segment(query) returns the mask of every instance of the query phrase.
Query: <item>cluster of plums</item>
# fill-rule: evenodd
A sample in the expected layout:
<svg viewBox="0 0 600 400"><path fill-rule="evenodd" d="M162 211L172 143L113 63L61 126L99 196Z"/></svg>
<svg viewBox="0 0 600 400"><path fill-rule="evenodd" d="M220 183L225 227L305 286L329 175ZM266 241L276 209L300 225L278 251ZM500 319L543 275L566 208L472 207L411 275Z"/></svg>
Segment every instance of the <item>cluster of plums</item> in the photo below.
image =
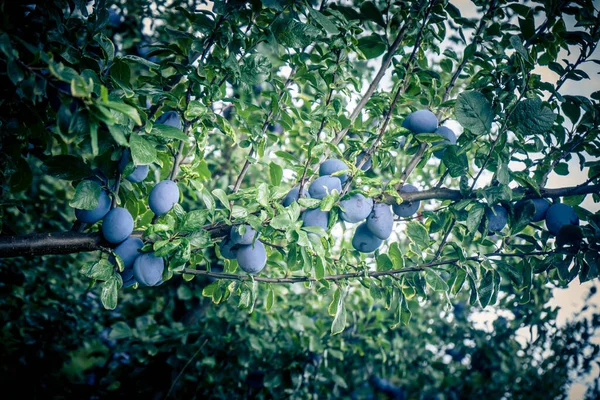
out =
<svg viewBox="0 0 600 400"><path fill-rule="evenodd" d="M233 226L228 237L219 244L220 251L222 256L228 259L237 260L239 267L244 271L251 274L255 274L259 272L265 267L267 259L267 254L264 244L258 239L260 235L250 225L244 225L240 226Z"/></svg>
<svg viewBox="0 0 600 400"><path fill-rule="evenodd" d="M111 209L111 200L107 190L102 189L98 198L98 205L92 210L75 209L75 214L78 221L88 224L93 224L102 220L101 232L105 240L118 246L113 250L123 261L124 269L121 273L125 287L132 286L137 282L145 286L156 286L161 283L164 270L164 258L156 256L152 253L139 253L144 244L142 240L132 235L134 227L134 220L127 209L119 207ZM179 190L176 183L171 180L163 180L154 186L149 195L149 207L156 215L160 216L168 213L179 200ZM135 183L141 182L148 176L149 165L137 165L125 179ZM176 112L167 112L157 119L156 123L162 123L181 129L181 122ZM130 151L125 149L118 166L119 172L123 172L130 162ZM103 181L95 177L90 179L104 185Z"/></svg>

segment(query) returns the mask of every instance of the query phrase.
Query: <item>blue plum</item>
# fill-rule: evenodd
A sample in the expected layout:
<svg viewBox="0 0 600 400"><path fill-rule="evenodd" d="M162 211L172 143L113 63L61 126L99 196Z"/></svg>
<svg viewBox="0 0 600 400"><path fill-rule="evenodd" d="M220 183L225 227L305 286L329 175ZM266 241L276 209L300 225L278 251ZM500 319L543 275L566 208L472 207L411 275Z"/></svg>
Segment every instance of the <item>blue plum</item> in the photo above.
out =
<svg viewBox="0 0 600 400"><path fill-rule="evenodd" d="M268 129L270 132L278 134L282 134L284 132L284 128L283 127L280 123L276 122L275 124L269 124Z"/></svg>
<svg viewBox="0 0 600 400"><path fill-rule="evenodd" d="M545 217L548 210L550 206L549 202L544 199L533 199L531 200L520 200L515 204L515 208L523 208L527 202L527 201L531 201L533 205L535 210L531 220L533 222L537 222L542 221Z"/></svg>
<svg viewBox="0 0 600 400"><path fill-rule="evenodd" d="M100 194L98 198L98 205L92 210L75 209L75 214L78 221L91 224L96 222L100 220L109 212L111 204L111 200L109 195L105 190L101 190Z"/></svg>
<svg viewBox="0 0 600 400"><path fill-rule="evenodd" d="M373 200L362 195L363 194L358 193L347 199L340 202L340 207L344 210L340 212L340 218L346 222L355 223L359 222L367 218L371 212L373 205Z"/></svg>
<svg viewBox="0 0 600 400"><path fill-rule="evenodd" d="M438 121L436 116L431 111L427 110L419 110L410 114L403 122L402 126L410 130L415 134L424 133L431 133L435 132L438 127Z"/></svg>
<svg viewBox="0 0 600 400"><path fill-rule="evenodd" d="M394 204L392 207L395 214L400 217L408 217L412 215L419 209L420 205L420 201L411 201L413 202L406 201L400 204ZM410 184L404 184L400 191L400 196L402 196L402 193L409 193L418 192L418 189L414 186Z"/></svg>
<svg viewBox="0 0 600 400"><path fill-rule="evenodd" d="M138 255L140 255L139 251L144 245L143 241L139 238L135 237L130 237L121 243L114 249L114 253L118 255L123 261L124 268L129 268L132 266L135 259ZM114 256L111 260L114 261Z"/></svg>
<svg viewBox="0 0 600 400"><path fill-rule="evenodd" d="M244 235L240 234L240 227L232 226L230 233L230 239L233 244L248 245L252 243L257 233L250 225L245 225L245 231Z"/></svg>
<svg viewBox="0 0 600 400"><path fill-rule="evenodd" d="M299 188L299 186L295 186L295 187L291 189L285 197L282 203L284 207L288 207L290 205L294 202L298 200ZM302 196L300 197L306 198L310 198L310 195L305 185L302 191Z"/></svg>
<svg viewBox="0 0 600 400"><path fill-rule="evenodd" d="M157 286L163 282L162 280L165 264L163 258L155 256L154 253L145 253L140 255L135 259L133 267L133 274L137 282L144 286Z"/></svg>
<svg viewBox="0 0 600 400"><path fill-rule="evenodd" d="M372 233L367 227L367 223L363 223L357 227L352 240L352 244L354 248L360 252L369 253L374 251L382 245L383 241Z"/></svg>
<svg viewBox="0 0 600 400"><path fill-rule="evenodd" d="M318 178L311 184L309 189L309 193L312 198L319 199L323 199L326 195L334 190L341 192L341 181L337 177L333 177L326 175Z"/></svg>
<svg viewBox="0 0 600 400"><path fill-rule="evenodd" d="M181 130L183 127L181 119L178 113L174 111L170 111L166 112L156 119L155 123L158 124L162 124L170 126Z"/></svg>
<svg viewBox="0 0 600 400"><path fill-rule="evenodd" d="M179 190L176 183L171 180L164 180L154 186L154 187L150 193L149 198L149 206L154 213L158 215L163 215L170 211L179 199Z"/></svg>
<svg viewBox="0 0 600 400"><path fill-rule="evenodd" d="M371 214L368 217L366 223L369 230L372 234L381 239L384 240L390 237L393 227L393 216L389 205L382 203L376 203L373 207Z"/></svg>
<svg viewBox="0 0 600 400"><path fill-rule="evenodd" d="M266 250L262 242L257 240L254 244L240 246L237 252L236 258L239 266L244 271L251 274L255 274L261 271L265 267L267 258Z"/></svg>
<svg viewBox="0 0 600 400"><path fill-rule="evenodd" d="M367 161L362 165L361 170L364 171L368 171L372 166L372 160L370 156ZM357 157L356 165L358 165L366 155L366 152L362 151Z"/></svg>
<svg viewBox="0 0 600 400"><path fill-rule="evenodd" d="M102 225L102 234L107 241L111 243L121 243L130 236L133 231L134 225L133 219L129 211L124 208L114 208L104 217Z"/></svg>
<svg viewBox="0 0 600 400"><path fill-rule="evenodd" d="M508 212L504 207L499 205L495 205L492 209L487 208L485 212L486 217L488 220L488 229L489 233L493 233L498 232L502 230L506 224L508 220Z"/></svg>
<svg viewBox="0 0 600 400"><path fill-rule="evenodd" d="M233 247L237 245L228 238L222 241L219 245L219 247L221 254L224 258L232 260L236 258L237 252L237 248L233 249L235 248Z"/></svg>
<svg viewBox="0 0 600 400"><path fill-rule="evenodd" d="M147 176L149 171L149 165L139 165L134 167L134 169L132 173L125 178L131 182L136 183L142 182ZM125 149L122 156L120 161L118 167L119 172L123 172L128 164L131 160L130 151L127 149Z"/></svg>
<svg viewBox="0 0 600 400"><path fill-rule="evenodd" d="M121 275L123 283L123 288L127 288L132 286L136 284L137 282L133 274L133 268L132 267L124 269L124 271L118 273Z"/></svg>
<svg viewBox="0 0 600 400"><path fill-rule="evenodd" d="M321 164L319 170L319 175L322 176L331 175L336 172L344 170L348 170L347 164L341 160L337 159L328 159ZM336 176L341 182L343 185L348 179L348 173L342 175Z"/></svg>
<svg viewBox="0 0 600 400"><path fill-rule="evenodd" d="M308 209L303 212L302 215L303 226L310 227L321 227L326 231L328 226L329 212L322 211L318 208L313 209Z"/></svg>
<svg viewBox="0 0 600 400"><path fill-rule="evenodd" d="M573 208L566 204L558 203L549 207L546 214L545 220L547 229L554 235L558 235L560 231L564 226L569 225L579 225L579 219Z"/></svg>
<svg viewBox="0 0 600 400"><path fill-rule="evenodd" d="M445 126L440 126L434 133L442 135L447 139L445 140L432 143L432 146L443 144L455 145L457 141L457 138L454 132L449 128ZM434 152L433 155L439 159L442 159L445 149L441 149Z"/></svg>

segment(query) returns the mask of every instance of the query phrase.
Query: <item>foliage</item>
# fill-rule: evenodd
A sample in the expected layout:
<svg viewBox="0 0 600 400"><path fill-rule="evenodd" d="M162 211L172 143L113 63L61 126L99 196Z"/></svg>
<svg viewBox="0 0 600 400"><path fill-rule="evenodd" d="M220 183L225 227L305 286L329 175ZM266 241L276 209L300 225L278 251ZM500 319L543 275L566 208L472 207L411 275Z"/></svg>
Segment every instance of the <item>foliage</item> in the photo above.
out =
<svg viewBox="0 0 600 400"><path fill-rule="evenodd" d="M600 91L588 98L559 93L566 81L590 79L580 66L591 61L600 35L600 17L589 0L556 1L525 5L503 0L475 1L481 16L469 20L452 4L443 0L382 2L215 1L210 11L191 0L95 2L56 0L29 5L1 0L0 44L2 236L70 230L74 220L71 206L92 210L102 187L131 214L148 250L169 261L160 287L123 289L119 265L109 264L110 246L76 256L2 259L3 380L8 384L27 373L40 378L23 390L35 395L107 396L111 393L216 397L368 397L386 395L379 380L385 378L410 398L542 398L563 397L574 372L587 373L600 348L589 341L600 324L598 317L558 327L548 302L551 288L599 278L600 217L579 206L587 193L598 203ZM373 254L354 252L349 235L356 227L337 221L340 201L357 192L390 205L410 198L398 191L406 181L431 190L418 214L395 222L396 236ZM268 250L268 266L257 276L246 275L216 249L231 225L248 224L259 233ZM305 187L317 176L319 163L330 156L345 160L351 177L341 193L333 192L321 200L303 198L285 209L280 203L292 186ZM546 197L573 206L583 224L553 238L542 223L531 223L532 207L514 208L516 199ZM442 120L454 119L464 128L455 146L446 147L441 161L433 156L441 137L433 133L415 135L401 125L408 114L428 107ZM158 219L147 206L151 187L165 179L176 179L182 202ZM557 194L545 189L549 173L568 174L567 161L575 157L588 169L589 181ZM138 184L122 179L117 166L127 148L135 165L151 165L149 178ZM328 234L316 227L301 227L301 210L317 207L330 213ZM480 329L469 316L469 307L506 310L490 330ZM509 211L509 226L489 237L486 210L500 203ZM176 110L183 122L182 129L155 122L159 115ZM521 345L516 339L518 328L535 329L537 340ZM545 82L537 70L545 66L560 76L556 84ZM379 65L391 72L391 89L377 79ZM580 54L574 62L562 60L561 50ZM109 178L102 185L84 179L92 176Z"/></svg>

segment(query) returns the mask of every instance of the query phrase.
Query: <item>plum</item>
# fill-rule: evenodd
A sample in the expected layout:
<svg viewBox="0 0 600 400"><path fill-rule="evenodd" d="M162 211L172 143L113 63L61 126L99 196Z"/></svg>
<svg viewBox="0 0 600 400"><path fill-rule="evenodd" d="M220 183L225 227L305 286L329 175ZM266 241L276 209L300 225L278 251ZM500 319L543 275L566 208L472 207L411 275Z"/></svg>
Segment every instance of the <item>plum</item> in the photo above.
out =
<svg viewBox="0 0 600 400"><path fill-rule="evenodd" d="M393 227L393 216L389 205L382 203L376 203L366 221L367 227L372 234L381 239L384 240L390 237Z"/></svg>
<svg viewBox="0 0 600 400"><path fill-rule="evenodd" d="M564 226L569 225L579 225L579 219L573 208L566 204L558 203L549 207L546 214L545 219L547 229L554 235L557 236L560 231Z"/></svg>
<svg viewBox="0 0 600 400"><path fill-rule="evenodd" d="M281 134L284 132L284 128L283 127L280 123L276 122L275 124L269 124L268 129L271 132L277 134Z"/></svg>
<svg viewBox="0 0 600 400"><path fill-rule="evenodd" d="M102 227L102 234L107 241L111 243L121 243L130 236L133 231L134 225L133 219L129 211L124 208L114 208L104 217Z"/></svg>
<svg viewBox="0 0 600 400"><path fill-rule="evenodd" d="M373 207L373 200L362 195L363 194L358 193L348 199L340 201L340 205L343 211L341 211L340 216L341 219L347 222L354 223L360 222L368 217Z"/></svg>
<svg viewBox="0 0 600 400"><path fill-rule="evenodd" d="M434 133L442 135L447 139L445 140L432 143L432 147L433 146L444 144L455 145L457 140L455 133L449 128L445 126L440 126ZM440 159L442 158L445 150L445 148L433 152L434 156Z"/></svg>
<svg viewBox="0 0 600 400"><path fill-rule="evenodd" d="M372 160L370 156L367 161L362 165L361 170L364 171L368 171L372 166ZM366 155L366 152L362 151L357 157L356 165L358 165Z"/></svg>
<svg viewBox="0 0 600 400"><path fill-rule="evenodd" d="M132 173L125 178L131 182L136 183L142 182L147 176L149 171L149 165L139 165L134 167L134 169ZM131 157L130 156L130 151L128 149L124 150L124 151L118 167L119 172L123 172L130 161Z"/></svg>
<svg viewBox="0 0 600 400"><path fill-rule="evenodd" d="M506 224L508 219L508 215L507 211L504 207L499 205L494 205L493 210L488 208L485 212L486 217L488 220L488 232L493 233L498 232L502 230Z"/></svg>
<svg viewBox="0 0 600 400"><path fill-rule="evenodd" d="M347 170L348 168L347 164L341 160L337 159L328 159L321 164L319 170L319 175L322 176L331 175L338 171ZM342 175L336 176L341 182L343 185L348 179L348 173Z"/></svg>
<svg viewBox="0 0 600 400"><path fill-rule="evenodd" d="M250 225L245 225L245 232L242 236L239 231L240 227L232 226L230 233L230 241L234 244L247 245L252 244L253 240L257 233ZM260 234L257 235L260 236Z"/></svg>
<svg viewBox="0 0 600 400"><path fill-rule="evenodd" d="M323 199L326 195L334 190L341 192L341 181L337 177L333 177L328 175L325 175L318 178L311 184L309 189L309 193L312 198L319 199Z"/></svg>
<svg viewBox="0 0 600 400"><path fill-rule="evenodd" d="M255 274L261 271L265 267L267 258L266 250L262 242L258 240L253 244L240 246L237 252L236 258L241 269L246 272L251 274Z"/></svg>
<svg viewBox="0 0 600 400"><path fill-rule="evenodd" d="M233 247L237 245L228 238L222 241L219 245L219 247L221 254L224 258L232 260L236 258L237 252L237 248L235 249Z"/></svg>
<svg viewBox="0 0 600 400"><path fill-rule="evenodd" d="M123 260L123 264L125 268L129 268L132 266L135 259L138 255L140 255L139 251L144 245L143 241L139 238L135 237L130 237L121 243L114 249L114 253L118 255ZM112 257L112 262L114 262L114 257Z"/></svg>
<svg viewBox="0 0 600 400"><path fill-rule="evenodd" d="M400 217L408 217L412 215L419 209L420 205L420 201L406 201L400 204L394 204L392 207L395 214ZM418 192L418 189L414 186L410 184L404 184L400 191L400 197L404 193L409 193Z"/></svg>
<svg viewBox="0 0 600 400"><path fill-rule="evenodd" d="M154 187L150 193L149 198L149 206L154 213L158 215L163 215L170 211L179 199L179 190L176 183L171 180L164 180L154 186Z"/></svg>
<svg viewBox="0 0 600 400"><path fill-rule="evenodd" d="M285 197L282 203L284 207L288 207L290 205L294 202L298 200L299 186L295 186L295 187L291 189ZM310 194L309 194L307 189L305 185L302 191L302 196L300 197L306 198L310 198Z"/></svg>
<svg viewBox="0 0 600 400"><path fill-rule="evenodd" d="M78 221L85 223L91 224L96 222L102 219L109 212L111 205L111 200L109 195L105 190L101 190L98 199L98 205L92 210L75 209L75 214Z"/></svg>
<svg viewBox="0 0 600 400"><path fill-rule="evenodd" d="M431 111L427 110L419 110L410 114L403 122L402 126L410 130L415 134L424 133L431 133L435 132L438 127L438 121L436 116Z"/></svg>
<svg viewBox="0 0 600 400"><path fill-rule="evenodd" d="M182 130L183 128L182 122L180 117L178 113L174 111L169 111L167 112L166 112L156 119L155 123L158 124L162 124L166 125Z"/></svg>
<svg viewBox="0 0 600 400"><path fill-rule="evenodd" d="M157 286L163 282L162 278L165 266L163 258L155 256L154 253L145 253L140 255L134 260L133 271L133 275L137 282L144 286Z"/></svg>
<svg viewBox="0 0 600 400"><path fill-rule="evenodd" d="M321 227L326 231L328 226L329 212L322 211L318 208L313 209L308 209L303 212L302 215L303 226L310 227Z"/></svg>
<svg viewBox="0 0 600 400"><path fill-rule="evenodd" d="M532 222L537 222L541 221L545 218L547 211L550 206L549 202L544 199L534 199L530 200L520 200L515 204L515 208L523 208L528 201L532 202L535 210L533 215L531 219Z"/></svg>
<svg viewBox="0 0 600 400"><path fill-rule="evenodd" d="M123 288L127 288L132 286L136 284L137 282L133 274L133 269L134 268L130 267L119 273L121 275L123 283Z"/></svg>
<svg viewBox="0 0 600 400"><path fill-rule="evenodd" d="M382 245L383 241L375 235L367 228L367 223L363 223L357 227L352 240L352 244L354 248L360 252L366 253L370 253L374 251Z"/></svg>

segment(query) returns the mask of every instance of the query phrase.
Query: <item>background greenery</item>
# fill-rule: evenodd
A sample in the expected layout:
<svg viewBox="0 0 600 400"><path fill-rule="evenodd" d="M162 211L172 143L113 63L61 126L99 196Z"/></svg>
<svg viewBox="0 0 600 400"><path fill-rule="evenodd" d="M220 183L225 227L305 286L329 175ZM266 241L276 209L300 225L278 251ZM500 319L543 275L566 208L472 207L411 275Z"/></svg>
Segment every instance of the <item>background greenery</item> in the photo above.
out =
<svg viewBox="0 0 600 400"><path fill-rule="evenodd" d="M590 78L579 66L591 62L600 34L599 14L589 0L544 2L476 1L481 17L469 20L449 1L314 2L290 1L215 2L210 9L192 1L148 1L96 2L54 0L26 3L1 1L0 47L2 235L67 231L73 226L72 202L78 183L97 168L114 181L122 149L129 146L137 163L152 163L150 176L142 185L121 181L118 202L132 213L148 244L170 260L166 283L156 288L124 289L112 266L95 276L90 268L110 252L0 259L1 380L8 393L44 398L125 396L244 398L408 398L415 399L504 398L562 398L572 380L589 372L600 350L596 340L600 319L597 313L559 327L549 301L553 288L598 278L598 216L579 207L585 195L563 197L585 222L568 236L556 239L510 206L520 197L516 187L543 192L550 171L565 175L566 161L575 158L588 170L590 186L599 183L598 91L589 97L560 95L565 82ZM319 160L328 155L343 158L352 166L359 152L373 150L373 168L364 174L353 167L354 189L391 202L397 197L394 186L405 179L425 190L438 185L460 190L463 200L428 200L417 217L396 222L396 236L372 256L354 252L349 242L354 227L331 220L332 233L321 240L303 230L297 220L299 208L284 212L278 202L296 182L316 175ZM245 222L260 230L269 249L269 263L258 279L291 276L317 278L317 282L294 284L247 280L233 263L218 257L213 227ZM409 111L428 108L463 128L456 149L448 150L442 161L432 157L433 135L421 142L400 126ZM178 178L182 206L153 224L146 200L151 186L171 173L177 154L185 155ZM510 209L509 227L491 239L477 232L485 206L501 203ZM392 90L375 90L360 112L352 113L382 63L393 55L388 72ZM152 126L155 117L170 109L182 113L184 131L165 131ZM501 315L490 328L482 328L472 314L489 306ZM556 84L545 82L533 69L545 65L560 76ZM480 256L487 253L551 253L546 255L507 258ZM573 63L559 57L561 48L581 55ZM321 201L320 208L337 210L337 196ZM344 273L358 273L360 279L322 279ZM523 172L508 168L517 159L525 165ZM379 279L363 275L373 269L384 273ZM589 399L600 396L598 384L588 392ZM221 269L237 278L203 271ZM565 18L575 18L575 27L565 24ZM437 259L439 266L419 267Z"/></svg>

